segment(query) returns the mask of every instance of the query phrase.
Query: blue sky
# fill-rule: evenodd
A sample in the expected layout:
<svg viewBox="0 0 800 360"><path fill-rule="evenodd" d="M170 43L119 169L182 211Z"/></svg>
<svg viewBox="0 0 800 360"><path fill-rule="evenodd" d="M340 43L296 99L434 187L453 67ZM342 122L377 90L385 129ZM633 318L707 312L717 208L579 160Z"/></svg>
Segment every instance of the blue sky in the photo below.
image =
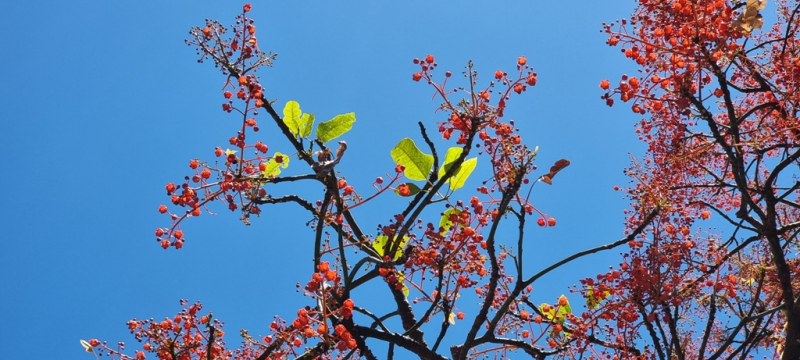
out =
<svg viewBox="0 0 800 360"><path fill-rule="evenodd" d="M189 158L212 159L214 146L225 146L240 120L221 111L223 76L209 63L197 65L195 50L183 44L189 29L212 17L230 25L245 2L215 1L74 1L4 2L0 4L7 30L0 65L0 141L5 169L0 180L3 235L0 244L0 342L6 359L30 358L33 350L72 359L88 359L77 340L93 338L134 343L124 324L131 318L163 318L179 311L178 299L199 300L226 324L229 345L236 345L238 328L264 335L274 314L289 318L309 301L294 291L296 282L306 283L310 272L312 232L306 227L307 212L288 205L264 208L264 215L245 228L236 214L217 207L218 216L204 215L183 225L189 239L181 251L161 250L152 233L170 221L155 210L168 199L162 186L189 173ZM529 1L448 1L252 2L261 49L279 53L275 67L259 72L268 96L281 105L292 99L324 121L340 113L356 112L356 127L342 138L350 144L347 159L338 168L356 188L366 193L373 179L393 169L389 149L404 137L419 137L415 123L423 120L433 132L433 122L443 120L429 86L411 81L412 58L435 54L440 75L447 69L458 75L470 59L487 82L498 68L512 73L517 57L524 54L539 75L539 85L509 101L506 117L515 120L525 142L540 146L538 165L545 171L556 159L567 158L573 163L549 186L537 185L533 197L538 208L558 219L556 228L529 229L526 242L535 244L527 266L534 272L573 252L621 238L625 200L612 187L628 183L621 170L629 163L629 153L643 154L632 125L639 119L624 104L609 109L600 98L599 81L633 71L633 64L605 44L600 24L630 15L634 2L609 0L572 3ZM619 262L614 249L551 275L533 285L536 302L552 301L580 278L591 276ZM274 150L288 149L264 119L260 136ZM369 231L395 212L363 212Z"/></svg>

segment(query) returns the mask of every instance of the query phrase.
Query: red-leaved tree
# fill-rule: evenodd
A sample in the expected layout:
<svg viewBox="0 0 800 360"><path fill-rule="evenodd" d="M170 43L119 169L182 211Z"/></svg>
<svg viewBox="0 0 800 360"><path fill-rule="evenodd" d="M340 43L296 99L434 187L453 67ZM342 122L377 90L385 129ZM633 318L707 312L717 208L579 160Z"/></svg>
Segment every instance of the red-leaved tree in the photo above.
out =
<svg viewBox="0 0 800 360"><path fill-rule="evenodd" d="M337 169L347 150L346 137L356 118L351 112L317 124L313 115L301 112L298 102L286 101L280 114L255 72L273 63L274 55L260 50L248 3L230 31L215 20L193 29L189 44L197 47L201 60L211 60L224 75L222 111L241 117L241 126L225 148L216 148L217 161L190 160L191 174L182 182L165 186L178 211L163 205L158 210L172 217L172 225L155 231L162 247L180 249L187 240L180 225L216 202L241 213L243 222L278 203L295 203L313 220L308 240L295 243L308 249L315 266L300 288L313 301L298 305L297 317L273 320L267 336L250 336L245 330L240 348L227 347L221 323L197 304L182 303L185 308L171 320L131 320L127 327L144 346L130 356L100 340L81 341L88 351L121 359L155 357L159 359L324 359L417 357L423 359L507 358L514 352L536 358L695 359L800 358L800 276L798 272L800 121L797 117L800 81L800 41L796 38L800 1L778 1L776 15L763 20L764 1L694 0L640 1L632 18L604 26L609 45L622 47L624 55L641 66L638 76L623 75L618 85L602 80L606 103L630 102L633 111L644 116L636 130L648 145L647 153L627 170L632 182L626 190L632 202L623 239L573 254L533 274L523 273L526 226L531 218L541 227L554 226L556 221L529 202L530 188L540 181L549 184L570 162L563 159L535 173L536 150L525 146L511 121L502 117L507 102L536 84L536 74L521 56L513 72L495 71L493 83L480 84L470 63L462 87L447 86L452 73L434 74L437 65L432 54L414 61L413 81L428 82L441 102L437 130L443 140L434 141L421 122L417 141L403 138L390 152L397 166L375 180L372 189L355 190ZM583 279L576 291L586 299L585 309L577 312L563 295L550 304L532 301L532 284L548 272L585 256L620 246L627 247L619 265L604 274ZM367 232L351 210L380 196L400 196L409 199L376 233ZM371 283L382 284L382 297L391 302L391 310L379 313L363 305L371 302L353 296L353 290ZM297 195L273 196L271 188L288 182L323 189L321 199L307 199ZM256 140L259 121L286 139L281 153ZM478 164L492 171L477 190L462 188ZM470 318L458 309L465 290L477 294L480 302ZM460 320L468 330L461 339L443 341L451 326ZM713 216L724 232L713 233L695 223Z"/></svg>

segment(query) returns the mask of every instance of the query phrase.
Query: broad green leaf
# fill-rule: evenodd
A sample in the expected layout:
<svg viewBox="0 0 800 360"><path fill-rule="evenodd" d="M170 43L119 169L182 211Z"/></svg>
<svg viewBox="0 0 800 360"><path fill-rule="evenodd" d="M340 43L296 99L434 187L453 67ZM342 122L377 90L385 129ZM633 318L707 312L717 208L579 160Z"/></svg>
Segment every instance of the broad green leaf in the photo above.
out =
<svg viewBox="0 0 800 360"><path fill-rule="evenodd" d="M416 184L412 183L403 183L405 184L401 184L401 186L404 185L408 186L410 192L406 195L402 195L399 190L399 186L395 191L395 193L399 196L405 196L403 197L413 196L420 192L421 190Z"/></svg>
<svg viewBox="0 0 800 360"><path fill-rule="evenodd" d="M448 179L450 189L455 190L463 186L466 180L477 165L477 158L472 158L463 162L450 179ZM455 161L459 158L463 151L463 149L459 147L452 147L446 152L444 164L439 168L439 178L442 178L445 174L452 166Z"/></svg>
<svg viewBox="0 0 800 360"><path fill-rule="evenodd" d="M266 177L278 176L281 172L281 168L287 168L289 164L290 157L277 151L267 163L265 169L262 174ZM281 162L276 161L280 157Z"/></svg>
<svg viewBox="0 0 800 360"><path fill-rule="evenodd" d="M448 208L443 214L440 222L439 227L443 229L439 234L444 235L453 226L453 222L450 219L451 215L455 214L456 217L460 214L460 210L453 208Z"/></svg>
<svg viewBox="0 0 800 360"><path fill-rule="evenodd" d="M404 165L405 169L405 176L412 180L425 180L433 164L433 156L422 152L416 146L413 140L409 138L405 138L398 143L391 151L391 155L396 164Z"/></svg>
<svg viewBox="0 0 800 360"><path fill-rule="evenodd" d="M303 114L300 119L298 123L298 127L300 136L305 138L310 136L313 126L315 119L314 114Z"/></svg>
<svg viewBox="0 0 800 360"><path fill-rule="evenodd" d="M384 235L381 235L376 237L376 238L372 245L376 252L381 256L385 256L384 251L385 248L391 249L393 244L387 247L386 244L388 240L388 236ZM408 240L408 236L403 236L403 238L400 242L394 255L391 259L395 260L399 259L402 255L406 244Z"/></svg>
<svg viewBox="0 0 800 360"><path fill-rule="evenodd" d="M460 156L463 151L463 149L459 147L452 147L448 149L445 155L445 159L442 165L439 170L438 177L441 179L450 168L455 160Z"/></svg>
<svg viewBox="0 0 800 360"><path fill-rule="evenodd" d="M283 116L283 121L292 133L293 135L298 136L300 132L299 131L299 124L301 117L302 113L300 109L299 103L295 101L288 101L285 106L283 110L284 118Z"/></svg>
<svg viewBox="0 0 800 360"><path fill-rule="evenodd" d="M475 168L477 163L477 158L466 159L458 169L456 173L449 181L451 190L455 190L463 186L466 180Z"/></svg>
<svg viewBox="0 0 800 360"><path fill-rule="evenodd" d="M353 124L356 120L354 112L335 116L335 117L330 120L318 124L316 137L323 142L327 142L345 133L351 129Z"/></svg>

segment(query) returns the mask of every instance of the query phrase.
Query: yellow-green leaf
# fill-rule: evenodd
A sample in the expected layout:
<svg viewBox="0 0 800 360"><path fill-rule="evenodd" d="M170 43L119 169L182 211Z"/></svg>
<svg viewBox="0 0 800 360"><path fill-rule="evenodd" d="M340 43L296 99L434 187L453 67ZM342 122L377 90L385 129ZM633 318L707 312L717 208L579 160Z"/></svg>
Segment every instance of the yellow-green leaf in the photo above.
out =
<svg viewBox="0 0 800 360"><path fill-rule="evenodd" d="M459 147L451 147L446 152L444 161L438 172L438 177L441 179L450 168L455 160L463 153L463 149Z"/></svg>
<svg viewBox="0 0 800 360"><path fill-rule="evenodd" d="M301 137L309 137L314 124L315 118L314 114L303 114L298 122L298 129Z"/></svg>
<svg viewBox="0 0 800 360"><path fill-rule="evenodd" d="M398 282L403 284L403 288L402 290L406 298L409 294L409 289L406 285L404 281L404 276L402 271L397 271L397 280Z"/></svg>
<svg viewBox="0 0 800 360"><path fill-rule="evenodd" d="M451 190L455 190L461 187L463 187L465 182L471 173L475 169L477 162L477 158L472 158L464 161L455 174L449 181Z"/></svg>
<svg viewBox="0 0 800 360"><path fill-rule="evenodd" d="M451 215L455 214L455 217L459 215L461 211L457 209L453 208L448 208L443 214L440 220L439 226L442 230L439 234L444 235L452 227L454 223L450 219Z"/></svg>
<svg viewBox="0 0 800 360"><path fill-rule="evenodd" d="M472 158L463 162L460 166L447 181L451 190L455 190L463 186L466 180L475 168L477 163L477 158ZM455 161L461 156L463 149L459 147L451 147L447 152L445 156L445 160L439 171L439 178L442 178L445 174L452 166Z"/></svg>
<svg viewBox="0 0 800 360"><path fill-rule="evenodd" d="M405 138L398 143L391 151L391 155L396 164L405 166L405 176L412 180L425 180L433 164L433 156L422 152L416 146L413 140L409 138Z"/></svg>
<svg viewBox="0 0 800 360"><path fill-rule="evenodd" d="M262 172L263 176L268 177L278 176L281 172L281 168L285 169L289 166L290 157L279 152L275 152L275 153L272 157L266 164L264 171ZM277 160L280 159L280 162Z"/></svg>
<svg viewBox="0 0 800 360"><path fill-rule="evenodd" d="M586 303L590 310L596 309L598 305L610 295L610 291L604 291L598 299L594 297L594 291L592 286L588 286L586 294Z"/></svg>
<svg viewBox="0 0 800 360"><path fill-rule="evenodd" d="M351 129L353 124L356 120L355 113L348 113L335 116L335 117L330 120L318 124L316 137L323 142L327 142L345 133Z"/></svg>
<svg viewBox="0 0 800 360"><path fill-rule="evenodd" d="M302 111L300 109L299 103L295 101L288 101L285 106L283 110L284 118L283 116L283 121L289 129L293 135L297 136L300 134L299 127L299 123L302 115Z"/></svg>
<svg viewBox="0 0 800 360"><path fill-rule="evenodd" d="M80 343L84 348L86 352L93 352L93 348L89 343L84 340L82 340L81 338Z"/></svg>
<svg viewBox="0 0 800 360"><path fill-rule="evenodd" d="M387 248L388 236L384 235L381 235L376 237L376 238L372 245L376 252L381 256L385 256L385 249L391 249L394 244L390 244ZM399 259L402 255L406 244L408 240L408 236L403 236L403 238L398 245L395 253L392 257L393 261Z"/></svg>

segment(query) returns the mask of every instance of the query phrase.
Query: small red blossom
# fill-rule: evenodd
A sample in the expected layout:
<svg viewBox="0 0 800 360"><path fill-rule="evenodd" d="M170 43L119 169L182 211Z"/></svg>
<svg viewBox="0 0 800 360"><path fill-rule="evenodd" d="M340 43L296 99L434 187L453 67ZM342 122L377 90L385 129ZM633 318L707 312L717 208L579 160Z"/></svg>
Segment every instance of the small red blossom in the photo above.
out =
<svg viewBox="0 0 800 360"><path fill-rule="evenodd" d="M496 70L496 72L494 74L495 79L499 80L503 78L505 74L500 70Z"/></svg>

